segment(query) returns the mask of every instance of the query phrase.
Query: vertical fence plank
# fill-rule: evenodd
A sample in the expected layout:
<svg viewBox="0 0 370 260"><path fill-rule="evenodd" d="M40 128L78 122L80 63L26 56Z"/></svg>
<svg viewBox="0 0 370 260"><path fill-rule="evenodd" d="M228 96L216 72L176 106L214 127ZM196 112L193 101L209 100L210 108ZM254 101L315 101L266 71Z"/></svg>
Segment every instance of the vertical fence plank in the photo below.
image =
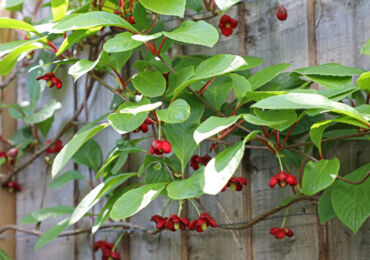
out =
<svg viewBox="0 0 370 260"><path fill-rule="evenodd" d="M11 193L6 189L0 187L0 226L8 224L14 224L16 221L16 193ZM16 120L11 117L6 109L5 109L0 112L1 127L0 125L1 130L0 134L5 138L9 138L16 130ZM16 102L17 96L17 86L15 80L6 88L0 90L0 95L1 103L11 104ZM15 258L15 239L7 239L5 240L0 240L0 248L6 252L11 258ZM11 36L15 36L10 34L10 30L0 29L0 44L8 41L13 40ZM0 11L0 16L7 16L10 14L8 12ZM2 174L7 174L6 167L2 166L1 169ZM6 234L11 236L15 235L15 232L7 232ZM4 143L0 143L1 150L5 149ZM0 84L2 81L5 77L0 79Z"/></svg>

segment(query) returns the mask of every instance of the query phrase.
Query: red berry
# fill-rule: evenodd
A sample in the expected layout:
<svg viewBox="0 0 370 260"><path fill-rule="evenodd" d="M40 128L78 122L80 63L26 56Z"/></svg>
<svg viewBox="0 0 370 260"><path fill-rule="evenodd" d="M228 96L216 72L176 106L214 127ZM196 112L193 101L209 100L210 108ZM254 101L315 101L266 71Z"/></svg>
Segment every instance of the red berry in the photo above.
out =
<svg viewBox="0 0 370 260"><path fill-rule="evenodd" d="M281 5L278 10L276 14L277 18L282 21L286 20L288 15L287 12L286 8L285 7Z"/></svg>
<svg viewBox="0 0 370 260"><path fill-rule="evenodd" d="M286 179L286 181L289 185L294 186L298 185L297 184L297 180L295 176L290 174L289 174Z"/></svg>
<svg viewBox="0 0 370 260"><path fill-rule="evenodd" d="M170 153L171 151L171 147L170 142L166 141L168 140L163 140L162 143L162 148L164 153Z"/></svg>
<svg viewBox="0 0 370 260"><path fill-rule="evenodd" d="M16 157L18 154L18 149L19 148L15 147L13 148L8 151L8 155L11 157Z"/></svg>
<svg viewBox="0 0 370 260"><path fill-rule="evenodd" d="M144 133L148 132L148 128L147 124L143 123L142 125L141 123L140 130Z"/></svg>
<svg viewBox="0 0 370 260"><path fill-rule="evenodd" d="M156 139L152 141L151 146L154 150L158 150L162 148L162 142L159 140Z"/></svg>

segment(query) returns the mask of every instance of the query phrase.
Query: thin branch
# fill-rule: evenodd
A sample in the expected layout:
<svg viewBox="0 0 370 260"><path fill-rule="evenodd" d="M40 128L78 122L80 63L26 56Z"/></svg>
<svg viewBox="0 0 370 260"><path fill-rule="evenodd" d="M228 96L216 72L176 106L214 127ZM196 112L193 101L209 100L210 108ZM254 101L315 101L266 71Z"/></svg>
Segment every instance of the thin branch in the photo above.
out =
<svg viewBox="0 0 370 260"><path fill-rule="evenodd" d="M370 131L365 131L365 132L353 134L351 135L335 137L332 138L322 139L321 142L328 142L333 141L346 139L355 137L359 137L363 136L370 135ZM287 148L291 148L303 146L311 145L314 143L312 142L306 142L304 143L294 144L284 147Z"/></svg>
<svg viewBox="0 0 370 260"><path fill-rule="evenodd" d="M29 159L20 166L14 170L9 173L1 182L2 182L2 184L6 183L11 180L11 178L23 170L31 164L41 155L45 153L48 148L52 146L55 142L55 141L59 139L74 125L78 118L84 107L84 104L82 103L74 115L64 126L60 131L56 137L47 145L43 146L40 150L36 151ZM92 84L90 89L88 89L87 97L88 96L89 96L91 92L93 84Z"/></svg>
<svg viewBox="0 0 370 260"><path fill-rule="evenodd" d="M312 156L301 151L290 147L286 147L286 149L287 149L294 152L299 154L307 158L308 158L313 161L318 162L319 160Z"/></svg>
<svg viewBox="0 0 370 260"><path fill-rule="evenodd" d="M353 181L343 178L345 177L339 176L337 176L337 180L338 179L346 183L354 185L359 185L365 182L370 176L370 172L368 172L366 176L361 180L356 182L357 181Z"/></svg>
<svg viewBox="0 0 370 260"><path fill-rule="evenodd" d="M109 90L113 93L118 96L122 99L127 102L129 102L129 100L125 97L119 93L118 93L116 89L115 89L110 86L104 81L94 73L92 72L90 72L89 75L94 79L97 81L103 86Z"/></svg>
<svg viewBox="0 0 370 260"><path fill-rule="evenodd" d="M317 201L319 199L315 197L303 196L302 196L294 199L288 204L283 206L279 206L272 209L252 219L246 223L243 223L239 225L222 225L224 226L218 228L222 229L233 230L237 230L246 229L251 227L266 218L300 201L309 200L313 200Z"/></svg>
<svg viewBox="0 0 370 260"><path fill-rule="evenodd" d="M238 230L245 229L249 228L272 215L300 201L309 200L318 201L317 197L302 196L292 200L290 203L284 206L279 206L272 209L256 217L245 223L235 224L224 224L218 227L219 229L232 230ZM143 232L147 234L153 235L158 233L162 230L154 229L148 229L144 227L137 225L125 222L120 222L118 223L114 223L106 224L99 228L99 230L112 229L119 228L123 230L135 230ZM19 226L12 224L11 224L0 227L0 234L5 232L9 230L13 230L39 237L41 237L44 233L38 230L34 229L29 229ZM91 228L86 228L82 229L77 229L65 231L57 236L60 237L73 236L91 232ZM206 209L202 209L203 206L199 200L196 200L198 204L204 212L208 212Z"/></svg>

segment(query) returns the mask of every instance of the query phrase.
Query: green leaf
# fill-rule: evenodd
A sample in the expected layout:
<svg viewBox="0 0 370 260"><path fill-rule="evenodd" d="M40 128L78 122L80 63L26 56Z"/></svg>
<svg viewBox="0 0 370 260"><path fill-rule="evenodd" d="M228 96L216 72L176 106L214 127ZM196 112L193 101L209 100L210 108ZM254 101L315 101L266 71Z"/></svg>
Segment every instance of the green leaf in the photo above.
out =
<svg viewBox="0 0 370 260"><path fill-rule="evenodd" d="M95 27L106 26L114 26L125 29L132 32L138 33L138 31L128 22L119 16L114 14L102 11L95 11L76 15L68 19L64 19L58 23L53 27L53 33L61 33L73 30L78 30L87 29Z"/></svg>
<svg viewBox="0 0 370 260"><path fill-rule="evenodd" d="M164 93L166 89L166 81L162 74L160 72L156 71L142 71L144 72L140 72L135 76L133 77L132 82L135 88L136 89L145 96L150 97L155 97L162 96Z"/></svg>
<svg viewBox="0 0 370 260"><path fill-rule="evenodd" d="M73 213L75 207L71 206L65 206L61 205L63 206L59 206L48 208L43 208L36 211L32 213L21 219L20 223L23 224L30 224L34 223L41 222L49 218L55 218Z"/></svg>
<svg viewBox="0 0 370 260"><path fill-rule="evenodd" d="M73 170L69 171L68 171L57 177L47 186L50 188L57 188L62 186L70 181L75 180L85 179L85 178L80 172Z"/></svg>
<svg viewBox="0 0 370 260"><path fill-rule="evenodd" d="M0 259L5 260L12 260L3 249L0 248Z"/></svg>
<svg viewBox="0 0 370 260"><path fill-rule="evenodd" d="M154 160L146 167L145 172L145 182L146 184L159 183L168 183L172 181L171 174L172 174L169 170L165 163L160 159L153 156L152 160ZM149 158L151 157L146 157Z"/></svg>
<svg viewBox="0 0 370 260"><path fill-rule="evenodd" d="M347 89L353 87L352 77L351 76L341 77L330 76L314 75L305 75L306 78L326 88L331 89L342 89L346 88Z"/></svg>
<svg viewBox="0 0 370 260"><path fill-rule="evenodd" d="M101 27L96 27L85 30L74 31L66 37L55 55L56 56L58 56L68 49L74 44L78 42L83 39L95 34L100 31Z"/></svg>
<svg viewBox="0 0 370 260"><path fill-rule="evenodd" d="M331 200L333 187L336 187L333 185L324 191L320 197L320 199L318 205L318 212L320 220L320 224L324 224L328 221L336 217L336 213L334 211Z"/></svg>
<svg viewBox="0 0 370 260"><path fill-rule="evenodd" d="M24 121L29 124L34 124L42 122L50 118L54 115L55 111L59 110L62 107L60 102L55 101L57 100L51 99L48 104L42 107L42 109L34 114L28 115L24 118Z"/></svg>
<svg viewBox="0 0 370 260"><path fill-rule="evenodd" d="M102 152L100 146L95 140L91 139L90 139L76 152L72 158L74 162L78 164L82 164L97 171L99 168L102 162Z"/></svg>
<svg viewBox="0 0 370 260"><path fill-rule="evenodd" d="M129 191L124 194L114 203L110 216L115 220L125 219L135 214L147 206L153 200L165 189L166 185L165 183L157 183L153 184L149 184Z"/></svg>
<svg viewBox="0 0 370 260"><path fill-rule="evenodd" d="M243 58L246 62L246 64L238 68L236 71L240 71L249 70L253 68L257 67L262 64L264 60L262 58L251 56L243 56Z"/></svg>
<svg viewBox="0 0 370 260"><path fill-rule="evenodd" d="M54 20L54 21L58 21L66 16L69 2L69 0L51 0L51 7Z"/></svg>
<svg viewBox="0 0 370 260"><path fill-rule="evenodd" d="M27 40L20 40L18 41L13 41L0 44L0 57L1 57L11 52L17 48L21 46L25 45L29 43L33 42L35 41Z"/></svg>
<svg viewBox="0 0 370 260"><path fill-rule="evenodd" d="M47 136L51 128L54 121L54 116L51 117L37 124L38 129L42 134L45 138Z"/></svg>
<svg viewBox="0 0 370 260"><path fill-rule="evenodd" d="M22 7L23 7L24 0L3 0L4 4L5 5L0 5L0 11L3 8L10 11L22 11ZM6 258L5 260L7 260Z"/></svg>
<svg viewBox="0 0 370 260"><path fill-rule="evenodd" d="M334 76L338 76L343 77L347 76L360 75L363 71L363 70L356 68L344 66L340 64L336 63L329 63L321 65L304 68L300 68L295 70L294 72L304 75L317 75Z"/></svg>
<svg viewBox="0 0 370 260"><path fill-rule="evenodd" d="M133 11L132 14L135 22L135 26L141 30L139 31L148 29L150 25L148 20L145 8L144 8L140 2L136 2L134 5Z"/></svg>
<svg viewBox="0 0 370 260"><path fill-rule="evenodd" d="M252 87L248 80L244 77L238 74L232 73L229 74L229 75L233 82L233 86L235 91L236 97L240 100L246 95L247 91L251 91L252 89Z"/></svg>
<svg viewBox="0 0 370 260"><path fill-rule="evenodd" d="M216 5L222 10L224 10L228 9L237 3L241 1L239 0L215 0Z"/></svg>
<svg viewBox="0 0 370 260"><path fill-rule="evenodd" d="M285 95L272 96L264 99L251 106L264 109L326 109L331 111L337 113L343 114L356 119L365 124L368 125L367 120L355 109L348 105L330 100L323 96L318 94L293 93L283 94Z"/></svg>
<svg viewBox="0 0 370 260"><path fill-rule="evenodd" d="M158 38L162 36L164 34L161 32L156 33L151 35L141 34L136 34L131 36L131 39L136 40L134 41L143 42L141 43L153 40Z"/></svg>
<svg viewBox="0 0 370 260"><path fill-rule="evenodd" d="M136 48L143 44L143 42L137 41L132 39L131 37L133 34L129 32L124 32L119 34L118 34L114 37L110 39L104 44L103 49L108 53L123 52L131 50Z"/></svg>
<svg viewBox="0 0 370 260"><path fill-rule="evenodd" d="M219 193L233 175L240 163L243 157L245 148L245 143L251 140L256 136L259 131L253 131L242 141L228 148L220 153L210 161L208 163L204 170L204 174L201 178L200 185L204 193L212 195Z"/></svg>
<svg viewBox="0 0 370 260"><path fill-rule="evenodd" d="M18 30L22 30L32 32L37 33L36 29L31 25L27 23L20 20L13 19L9 18L2 17L1 19L0 17L0 28L6 28Z"/></svg>
<svg viewBox="0 0 370 260"><path fill-rule="evenodd" d="M97 217L96 218L91 231L93 235L96 231L98 231L101 226L109 220L110 214L111 211L114 204L117 200L120 197L127 191L137 187L139 185L136 183L123 188L116 191L112 195L108 200L106 204L100 211Z"/></svg>
<svg viewBox="0 0 370 260"><path fill-rule="evenodd" d="M99 62L103 55L105 55L107 54L103 51L102 51L98 58L97 57L96 61L92 61L85 59L80 60L74 64L69 68L68 73L69 74L73 76L75 81L85 74L94 69L96 65L98 65Z"/></svg>
<svg viewBox="0 0 370 260"><path fill-rule="evenodd" d="M136 175L136 173L127 173L125 174L118 175L109 178L102 183L97 186L86 195L80 202L77 206L72 215L70 219L68 225L72 225L77 222L95 205L99 202L101 198L102 198L110 192L121 185L126 181L132 177Z"/></svg>
<svg viewBox="0 0 370 260"><path fill-rule="evenodd" d="M187 1L186 2L186 7L198 13L200 12L204 9L204 5L203 2L196 0L189 0Z"/></svg>
<svg viewBox="0 0 370 260"><path fill-rule="evenodd" d="M161 102L157 102L153 104L147 104L149 103L148 99L144 98L138 103L132 103L126 102L118 107L116 112L109 115L108 119L112 125L112 126L118 133L123 134L130 132L136 129L144 122L148 115L148 111L154 110L161 105Z"/></svg>
<svg viewBox="0 0 370 260"><path fill-rule="evenodd" d="M39 49L44 47L42 43L37 42L33 42L28 44L22 45L19 47L15 49L2 59L0 61L0 68L1 68L0 72L0 76L3 76L9 74L13 69L18 61L18 59L22 54L26 52L30 52L36 49ZM1 22L1 17L0 20Z"/></svg>
<svg viewBox="0 0 370 260"><path fill-rule="evenodd" d="M225 77L219 77L221 78L216 78L212 83L210 87L209 86L203 95L206 100L213 106L218 110L221 110L221 108L229 94L233 86L232 81L228 80L225 81ZM203 83L203 79L197 83L202 83L202 85L206 84L206 82Z"/></svg>
<svg viewBox="0 0 370 260"><path fill-rule="evenodd" d="M290 66L290 64L284 63L280 64L277 64L266 68L258 72L253 75L248 79L250 83L252 90L255 90L261 87L276 77Z"/></svg>
<svg viewBox="0 0 370 260"><path fill-rule="evenodd" d="M332 125L333 124L333 120L327 120L325 121L319 122L312 125L309 133L311 140L319 150L319 151L321 155L321 142L323 134L326 128Z"/></svg>
<svg viewBox="0 0 370 260"><path fill-rule="evenodd" d="M281 124L287 121L284 120L279 120L279 118L274 118L277 120L275 121L271 121L262 119L254 115L250 114L244 114L243 116L244 120L251 124L261 126L268 126L272 128L274 128L274 126Z"/></svg>
<svg viewBox="0 0 370 260"><path fill-rule="evenodd" d="M264 111L256 109L254 111L257 116L261 119L268 121L282 120L285 121L277 124L274 124L273 127L274 128L280 131L283 131L288 128L296 122L297 118L297 114L292 110L288 110L272 111L274 110L268 111Z"/></svg>
<svg viewBox="0 0 370 260"><path fill-rule="evenodd" d="M340 161L336 158L330 160L321 160L317 162L310 161L305 165L304 172L302 182L302 189L305 194L311 196L333 184L338 174L340 166Z"/></svg>
<svg viewBox="0 0 370 260"><path fill-rule="evenodd" d="M341 181L337 181L334 188L332 192L332 202L333 208L339 219L355 233L356 233L361 226L366 220L370 215L370 181L368 178L364 183L357 185L348 184ZM359 181L363 179L367 174L370 170L370 165L369 163L349 174L344 177L345 178L352 181Z"/></svg>
<svg viewBox="0 0 370 260"><path fill-rule="evenodd" d="M370 72L364 72L366 73L362 73L360 77L358 78L356 82L360 89L365 91L365 92L369 94L370 92Z"/></svg>
<svg viewBox="0 0 370 260"><path fill-rule="evenodd" d="M167 109L157 111L157 115L159 119L160 120L170 124L181 123L185 121L189 118L190 114L190 107L188 103L185 100L181 99L176 99L175 101L171 103Z"/></svg>
<svg viewBox="0 0 370 260"><path fill-rule="evenodd" d="M194 133L194 139L197 144L198 144L209 137L210 137L229 127L234 124L238 120L240 116L222 117L220 117L212 116L208 118L198 126Z"/></svg>
<svg viewBox="0 0 370 260"><path fill-rule="evenodd" d="M104 56L103 59L101 59L98 65L98 69L100 69L100 67L103 67L102 71L103 69L104 71L104 67L109 66L111 66L118 71L121 71L122 67L126 64L129 59L131 58L133 51L126 51L128 52L114 53L110 54L108 57Z"/></svg>
<svg viewBox="0 0 370 260"><path fill-rule="evenodd" d="M195 70L195 74L192 80L198 80L218 76L236 70L243 65L247 64L245 60L240 56L227 54L220 54L207 59L199 64Z"/></svg>
<svg viewBox="0 0 370 260"><path fill-rule="evenodd" d="M53 162L51 174L53 179L59 172L60 172L72 157L79 149L82 145L90 139L109 125L110 124L102 124L86 129L82 129L76 134L74 136L63 148L57 155Z"/></svg>
<svg viewBox="0 0 370 260"><path fill-rule="evenodd" d="M203 21L196 22L187 20L185 21L178 27L174 30L170 32L163 32L164 35L169 38L176 41L192 44L203 45L203 46L212 47L217 43L219 37L218 32L216 28L210 24Z"/></svg>
<svg viewBox="0 0 370 260"><path fill-rule="evenodd" d="M176 200L180 200L194 198L199 198L203 193L202 188L201 190L200 183L201 179L204 174L204 167L203 167L198 170L194 172L192 176L184 180L175 181L171 183L167 186L167 190L168 196L171 199Z"/></svg>
<svg viewBox="0 0 370 260"><path fill-rule="evenodd" d="M139 0L140 3L146 8L152 11L160 14L167 15L178 16L182 18L184 15L185 10L186 0L166 0L166 2L163 2L163 0Z"/></svg>
<svg viewBox="0 0 370 260"><path fill-rule="evenodd" d="M184 123L176 124L165 124L163 129L167 139L170 141L172 149L177 157L181 163L182 171L184 171L187 164L194 152L197 146L193 138L194 131L199 124L201 118L204 112L204 106L199 100L195 99L190 95L184 96L191 108L191 113L188 119Z"/></svg>
<svg viewBox="0 0 370 260"><path fill-rule="evenodd" d="M365 44L362 49L361 52L361 54L366 55L370 55L370 38Z"/></svg>
<svg viewBox="0 0 370 260"><path fill-rule="evenodd" d="M68 227L68 224L69 218L68 218L56 223L58 224L54 226L45 232L37 241L35 245L35 250L37 250L39 249L48 243L55 238L61 233Z"/></svg>
<svg viewBox="0 0 370 260"><path fill-rule="evenodd" d="M187 85L186 83L189 82L190 78L194 75L194 66L188 66L183 69L176 74L171 74L169 78L169 81L167 93L168 96L173 95L174 95L173 101ZM178 86L183 86L179 89Z"/></svg>

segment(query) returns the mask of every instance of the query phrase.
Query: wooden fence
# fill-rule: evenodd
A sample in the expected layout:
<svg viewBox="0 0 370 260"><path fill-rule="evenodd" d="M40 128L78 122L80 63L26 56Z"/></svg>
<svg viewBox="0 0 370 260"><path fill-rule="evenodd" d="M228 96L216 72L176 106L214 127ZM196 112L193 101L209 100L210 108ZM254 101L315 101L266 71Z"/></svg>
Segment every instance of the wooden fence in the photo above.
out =
<svg viewBox="0 0 370 260"><path fill-rule="evenodd" d="M262 67L285 62L292 63L291 69L311 65L335 62L370 70L370 58L360 55L360 49L370 36L370 0L281 0L288 10L288 21L280 22L274 17L278 7L275 0L256 0L243 3L231 9L228 14L239 19L239 27L231 37L223 38L213 49L193 46L183 48L184 53L189 54L202 52L207 54L228 53L262 57L265 61ZM259 223L252 228L233 232L220 229L210 229L203 233L189 232L162 232L156 235L149 235L143 232L134 232L123 239L120 248L122 259L182 260L225 259L232 260L249 259L299 259L303 260L320 259L344 260L351 259L369 259L370 251L370 224L368 220L356 235L335 219L324 226L320 225L316 213L316 205L303 201L294 205L290 210L287 225L294 230L295 235L292 239L276 240L268 233L271 227L281 225L283 211ZM267 151L247 150L242 164L236 175L247 177L249 187L240 193L227 192L214 196L205 196L201 199L203 204L212 214L218 223L238 223L245 222L278 205L282 199L288 195L288 190L269 189L268 181L279 169L276 159ZM42 157L19 174L19 181L25 189L16 196L16 222L41 206L48 207L59 205L75 205L89 189L85 184L75 182L56 190L46 186L50 179ZM81 236L58 238L35 253L34 246L37 238L17 232L16 237L16 260L26 260L41 259L66 260L73 259L77 260L92 259L90 236L85 234ZM77 104L82 103L85 93L82 79L74 88L70 77L64 77L63 82L70 82L60 91L47 90L43 95L45 101L52 97L63 103L63 107L55 116L57 125L53 126L50 136L56 135L62 124L72 117ZM345 163L341 167L341 173L347 173L364 163L369 162L370 146L362 147L354 141L342 141L332 153ZM80 116L79 120L84 121L96 118L103 114L108 109L112 95L96 85L93 89L91 101L88 105L88 113ZM158 199L146 209L129 220L148 228L154 228L149 218L157 213L164 200ZM106 155L119 137L112 129L107 129L95 139L102 144L104 155ZM18 81L18 101L28 100L25 89L27 82L27 75L22 75ZM99 232L95 239L106 239L112 241L118 236L118 232ZM129 158L128 170L136 170L143 159L133 156ZM14 240L13 234L7 232L8 238L0 240L0 246ZM41 225L41 230L45 230L54 225L56 221L47 221ZM74 228L79 228L91 225L91 219L87 219ZM190 204L187 213L190 218L196 215ZM77 169L88 176L88 170L82 166ZM217 26L218 17L209 21ZM1 210L1 218L9 213ZM2 204L6 195L0 193ZM71 169L77 167L71 163L67 166ZM149 140L145 145L149 148Z"/></svg>

